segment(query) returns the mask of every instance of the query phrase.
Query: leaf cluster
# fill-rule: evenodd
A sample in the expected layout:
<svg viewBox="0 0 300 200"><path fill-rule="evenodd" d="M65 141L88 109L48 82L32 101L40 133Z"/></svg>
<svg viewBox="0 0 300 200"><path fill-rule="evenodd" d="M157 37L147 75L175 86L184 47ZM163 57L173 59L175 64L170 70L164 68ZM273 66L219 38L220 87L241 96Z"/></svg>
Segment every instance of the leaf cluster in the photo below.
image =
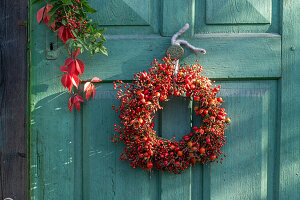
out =
<svg viewBox="0 0 300 200"><path fill-rule="evenodd" d="M55 23L55 30L57 31L59 27L64 26L69 27L71 31L75 38L70 38L66 43L70 49L81 49L81 53L85 50L89 51L92 56L96 53L101 53L107 55L107 51L103 44L106 40L103 34L104 30L100 28L98 23L92 21L92 19L88 18L88 14L96 13L97 11L88 5L88 0L35 0L31 3L35 4L42 3L46 3L53 6L51 10L46 14L51 16L49 21L49 25ZM65 16L70 16L71 19L77 18L73 21L77 22L82 26L79 28L70 22Z"/></svg>

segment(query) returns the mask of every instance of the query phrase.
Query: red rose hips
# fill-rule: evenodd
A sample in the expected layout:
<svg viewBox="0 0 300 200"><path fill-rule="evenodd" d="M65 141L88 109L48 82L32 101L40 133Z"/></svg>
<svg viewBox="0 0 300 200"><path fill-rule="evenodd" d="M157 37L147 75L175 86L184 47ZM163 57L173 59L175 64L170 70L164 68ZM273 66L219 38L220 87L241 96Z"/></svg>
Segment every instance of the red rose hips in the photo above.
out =
<svg viewBox="0 0 300 200"><path fill-rule="evenodd" d="M196 158L192 158L191 161L194 165L196 162Z"/></svg>
<svg viewBox="0 0 300 200"><path fill-rule="evenodd" d="M182 156L183 154L183 152L182 151L178 151L177 154L178 156Z"/></svg>
<svg viewBox="0 0 300 200"><path fill-rule="evenodd" d="M211 141L209 137L206 138L206 142L208 145Z"/></svg>
<svg viewBox="0 0 300 200"><path fill-rule="evenodd" d="M143 119L141 118L139 118L138 121L141 125L143 123Z"/></svg>
<svg viewBox="0 0 300 200"><path fill-rule="evenodd" d="M205 148L203 147L202 146L199 150L200 154L204 154L205 152Z"/></svg>
<svg viewBox="0 0 300 200"><path fill-rule="evenodd" d="M212 161L216 159L216 155L215 154L211 154L210 157L210 158Z"/></svg>
<svg viewBox="0 0 300 200"><path fill-rule="evenodd" d="M150 160L147 164L147 168L149 169L153 168L153 164Z"/></svg>

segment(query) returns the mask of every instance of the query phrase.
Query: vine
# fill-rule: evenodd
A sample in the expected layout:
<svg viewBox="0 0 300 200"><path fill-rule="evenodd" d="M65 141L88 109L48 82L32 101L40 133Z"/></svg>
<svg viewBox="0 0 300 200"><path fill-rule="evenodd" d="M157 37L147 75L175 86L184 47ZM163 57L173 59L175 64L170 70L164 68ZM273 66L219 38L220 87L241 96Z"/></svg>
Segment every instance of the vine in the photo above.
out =
<svg viewBox="0 0 300 200"><path fill-rule="evenodd" d="M85 101L81 93L82 82L84 85L83 91L85 94L86 101L88 101L91 95L95 96L96 89L94 85L95 82L99 82L102 80L97 77L92 78L91 81L87 81L79 79L79 75L82 75L85 69L85 65L81 60L77 59L77 56L85 51L89 51L91 56L97 53L108 55L106 49L103 45L105 38L103 35L104 29L99 29L99 24L95 23L87 17L89 12L91 14L97 11L90 6L89 6L87 0L35 0L32 4L45 3L45 6L38 10L37 15L38 24L43 21L52 31L56 32L58 36L64 43L69 55L64 64L60 69L64 74L61 79L62 84L72 95L69 100L68 105L70 111L72 111L74 104L77 110L80 110L80 104Z"/></svg>

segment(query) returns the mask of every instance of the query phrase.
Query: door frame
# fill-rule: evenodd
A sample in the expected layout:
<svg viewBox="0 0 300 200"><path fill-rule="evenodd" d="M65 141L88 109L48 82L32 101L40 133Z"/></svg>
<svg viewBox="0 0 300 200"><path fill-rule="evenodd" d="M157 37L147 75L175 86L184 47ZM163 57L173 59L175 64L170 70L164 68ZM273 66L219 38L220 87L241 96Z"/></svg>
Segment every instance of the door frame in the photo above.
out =
<svg viewBox="0 0 300 200"><path fill-rule="evenodd" d="M28 161L27 135L29 134L27 127L28 118L27 113L29 92L28 94L29 76L27 57L27 30L28 1L10 0L2 0L0 3L0 22L1 26L0 31L0 92L1 97L0 138L1 138L0 149L0 199L10 198L15 199L26 199L29 193L28 186L28 175L27 171Z"/></svg>

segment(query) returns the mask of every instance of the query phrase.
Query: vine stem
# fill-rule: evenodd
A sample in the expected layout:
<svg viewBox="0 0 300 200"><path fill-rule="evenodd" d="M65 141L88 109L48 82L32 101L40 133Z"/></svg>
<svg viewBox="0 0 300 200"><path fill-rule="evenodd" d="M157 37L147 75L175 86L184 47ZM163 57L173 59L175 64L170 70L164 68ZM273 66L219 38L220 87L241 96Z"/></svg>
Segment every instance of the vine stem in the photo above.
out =
<svg viewBox="0 0 300 200"><path fill-rule="evenodd" d="M65 45L67 50L70 56L71 58L72 56L68 47L66 43Z"/></svg>

